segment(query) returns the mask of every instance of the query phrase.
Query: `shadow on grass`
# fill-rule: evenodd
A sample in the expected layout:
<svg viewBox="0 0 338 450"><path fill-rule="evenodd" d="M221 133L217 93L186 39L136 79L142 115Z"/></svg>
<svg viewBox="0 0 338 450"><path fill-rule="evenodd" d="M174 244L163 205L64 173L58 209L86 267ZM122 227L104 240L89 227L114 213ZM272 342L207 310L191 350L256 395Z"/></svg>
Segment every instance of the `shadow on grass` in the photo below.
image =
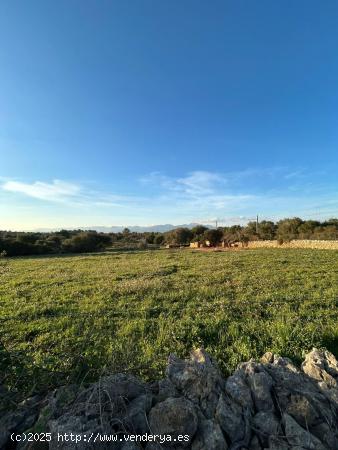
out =
<svg viewBox="0 0 338 450"><path fill-rule="evenodd" d="M17 256L6 257L6 261L10 260L27 259L43 259L58 258L62 259L78 257L104 256L112 254L118 254L122 253L125 254L132 253L130 254L151 252L161 250L163 249L158 248L150 248L142 249L130 247L131 248L127 247L123 248L119 248L93 252L63 253L57 253L41 254Z"/></svg>
<svg viewBox="0 0 338 450"><path fill-rule="evenodd" d="M323 339L323 346L329 351L334 354L337 359L338 357L338 329L337 331L337 335L333 336L324 336Z"/></svg>
<svg viewBox="0 0 338 450"><path fill-rule="evenodd" d="M52 390L65 385L74 384L81 385L86 382L93 382L102 374L98 367L90 368L90 358L86 358L81 355L71 355L73 364L72 370L66 373L61 371L51 370L41 367L35 364L32 358L22 351L9 351L0 341L0 414L10 409L15 409L20 402L24 399L36 395L44 395Z"/></svg>

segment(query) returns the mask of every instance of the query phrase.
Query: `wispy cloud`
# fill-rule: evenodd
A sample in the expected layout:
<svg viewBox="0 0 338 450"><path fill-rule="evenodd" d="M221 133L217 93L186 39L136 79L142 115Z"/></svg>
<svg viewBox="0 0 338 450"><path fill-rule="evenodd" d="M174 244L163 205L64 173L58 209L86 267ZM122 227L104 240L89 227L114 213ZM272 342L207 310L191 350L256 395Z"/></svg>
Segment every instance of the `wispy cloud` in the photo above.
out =
<svg viewBox="0 0 338 450"><path fill-rule="evenodd" d="M289 179L300 179L305 177L306 175L304 171L305 170L297 170L285 174L284 177L284 178L288 180Z"/></svg>
<svg viewBox="0 0 338 450"><path fill-rule="evenodd" d="M239 191L235 193L231 188L230 177L226 174L204 171L193 171L182 177L169 177L158 172L154 172L141 179L141 183L155 187L159 193L157 197L152 199L152 205L166 205L167 209L179 212L196 216L197 211L202 214L207 212L225 210L230 211L245 207L248 203L256 198L253 194Z"/></svg>
<svg viewBox="0 0 338 450"><path fill-rule="evenodd" d="M320 210L325 214L329 213L327 209L332 201L336 202L337 196L327 182L324 186L315 183L316 177L314 173L308 171L304 168L291 168L279 166L263 168L247 168L243 170L224 173L220 173L201 171L194 171L182 177L170 177L158 172L152 173L142 178L142 182L149 185L153 184L162 194L163 201L167 204L169 209L175 207L177 211L184 211L192 217L209 217L210 222L215 222L215 217L221 217L221 221L227 222L252 220L256 213L265 213L267 218L279 217L279 213L283 215L296 215L306 211L306 215L319 213L312 206L312 202L319 202L321 206Z"/></svg>
<svg viewBox="0 0 338 450"><path fill-rule="evenodd" d="M99 190L87 185L61 180L55 180L48 182L37 181L29 183L13 180L7 180L0 185L3 191L9 192L34 199L42 201L46 203L59 203L65 206L78 207L78 208L85 207L110 208L116 207L123 208L127 208L131 206L136 207L141 203L145 204L150 200L141 196L121 195L110 192Z"/></svg>
<svg viewBox="0 0 338 450"><path fill-rule="evenodd" d="M197 197L223 192L243 191L248 190L248 185L252 183L257 186L263 182L269 183L270 187L275 186L278 180L287 183L289 179L296 180L303 180L307 175L304 169L294 170L289 170L286 167L279 166L275 167L261 168L248 168L241 170L223 173L219 172L199 171L193 171L181 177L170 177L160 172L153 172L139 179L143 184L154 185L167 191L179 192L188 196Z"/></svg>
<svg viewBox="0 0 338 450"><path fill-rule="evenodd" d="M281 216L302 215L329 215L338 205L338 198L334 182L318 184L314 175L296 167L292 170L280 167L275 168L253 169L224 173L205 171L194 171L175 177L158 172L151 173L137 180L130 186L131 192L115 193L113 188L103 188L98 184L60 180L27 182L0 178L0 191L3 206L8 199L7 214L22 210L23 202L15 199L6 197L6 193L35 199L34 203L24 202L40 214L39 202L58 204L58 220L63 215L71 217L76 213L83 221L83 225L91 225L85 217L101 218L101 222L107 219L108 223L137 224L168 222L177 223L215 221L216 216L223 223L247 222L257 214L273 219ZM49 208L51 215L55 208Z"/></svg>
<svg viewBox="0 0 338 450"><path fill-rule="evenodd" d="M187 194L193 196L208 195L214 193L217 186L221 184L225 184L227 180L219 174L205 171L196 171L192 172L185 177L177 179L177 185L182 187L182 190Z"/></svg>
<svg viewBox="0 0 338 450"><path fill-rule="evenodd" d="M151 184L156 185L164 190L185 194L188 196L202 196L214 193L219 185L224 185L227 181L226 177L217 173L205 171L193 171L182 177L170 177L158 172L154 172L141 178L140 181L145 184Z"/></svg>
<svg viewBox="0 0 338 450"><path fill-rule="evenodd" d="M17 181L6 181L1 187L6 191L23 194L29 197L54 202L65 202L79 195L81 191L81 187L75 184L59 180L55 180L50 183L37 181L32 183L25 183Z"/></svg>

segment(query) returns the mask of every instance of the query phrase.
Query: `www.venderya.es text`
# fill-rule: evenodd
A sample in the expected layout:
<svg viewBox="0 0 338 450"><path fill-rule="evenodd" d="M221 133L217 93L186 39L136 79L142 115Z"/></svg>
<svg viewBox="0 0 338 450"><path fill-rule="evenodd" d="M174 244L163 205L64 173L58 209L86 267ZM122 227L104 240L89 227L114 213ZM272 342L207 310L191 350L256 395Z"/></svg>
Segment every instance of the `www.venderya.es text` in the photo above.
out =
<svg viewBox="0 0 338 450"><path fill-rule="evenodd" d="M171 442L182 443L190 441L190 435L181 435L173 436L169 434L120 434L82 433L60 433L54 434L46 432L48 433L23 433L21 434L11 433L11 440L15 442L50 442L55 439L59 442L72 442L76 443L83 442L93 443L108 442L154 442L162 444Z"/></svg>

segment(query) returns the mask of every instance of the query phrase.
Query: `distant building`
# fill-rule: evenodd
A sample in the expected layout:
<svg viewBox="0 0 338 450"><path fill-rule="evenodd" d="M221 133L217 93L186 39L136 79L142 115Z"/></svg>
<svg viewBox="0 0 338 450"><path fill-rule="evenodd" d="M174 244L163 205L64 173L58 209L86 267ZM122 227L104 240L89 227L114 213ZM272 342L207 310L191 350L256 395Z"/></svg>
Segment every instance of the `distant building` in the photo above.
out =
<svg viewBox="0 0 338 450"><path fill-rule="evenodd" d="M211 245L210 241L206 240L207 241L195 241L190 243L189 247L192 248L200 248L211 247Z"/></svg>
<svg viewBox="0 0 338 450"><path fill-rule="evenodd" d="M236 241L230 242L227 240L222 240L215 246L218 247L226 248L241 247L245 247L249 244L242 242ZM190 243L189 247L192 248L201 248L212 247L212 245L209 240L204 240L206 241L194 241Z"/></svg>
<svg viewBox="0 0 338 450"><path fill-rule="evenodd" d="M195 241L197 242L191 242L190 244L190 248L199 248L203 246L203 244L199 241Z"/></svg>

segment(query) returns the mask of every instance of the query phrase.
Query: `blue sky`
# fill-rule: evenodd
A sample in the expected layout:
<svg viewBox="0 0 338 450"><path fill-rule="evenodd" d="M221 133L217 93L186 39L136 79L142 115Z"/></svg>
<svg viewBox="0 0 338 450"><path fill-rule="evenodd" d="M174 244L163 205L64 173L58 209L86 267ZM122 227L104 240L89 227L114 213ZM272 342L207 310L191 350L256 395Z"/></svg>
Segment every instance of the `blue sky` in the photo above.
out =
<svg viewBox="0 0 338 450"><path fill-rule="evenodd" d="M164 223L208 222L217 217L225 223L244 222L258 214L267 218L299 215L305 218L324 218L338 215L338 179L337 175L338 113L338 3L334 1L211 1L188 0L90 1L86 0L30 1L3 0L0 4L0 229L23 229L101 225L142 225Z"/></svg>

